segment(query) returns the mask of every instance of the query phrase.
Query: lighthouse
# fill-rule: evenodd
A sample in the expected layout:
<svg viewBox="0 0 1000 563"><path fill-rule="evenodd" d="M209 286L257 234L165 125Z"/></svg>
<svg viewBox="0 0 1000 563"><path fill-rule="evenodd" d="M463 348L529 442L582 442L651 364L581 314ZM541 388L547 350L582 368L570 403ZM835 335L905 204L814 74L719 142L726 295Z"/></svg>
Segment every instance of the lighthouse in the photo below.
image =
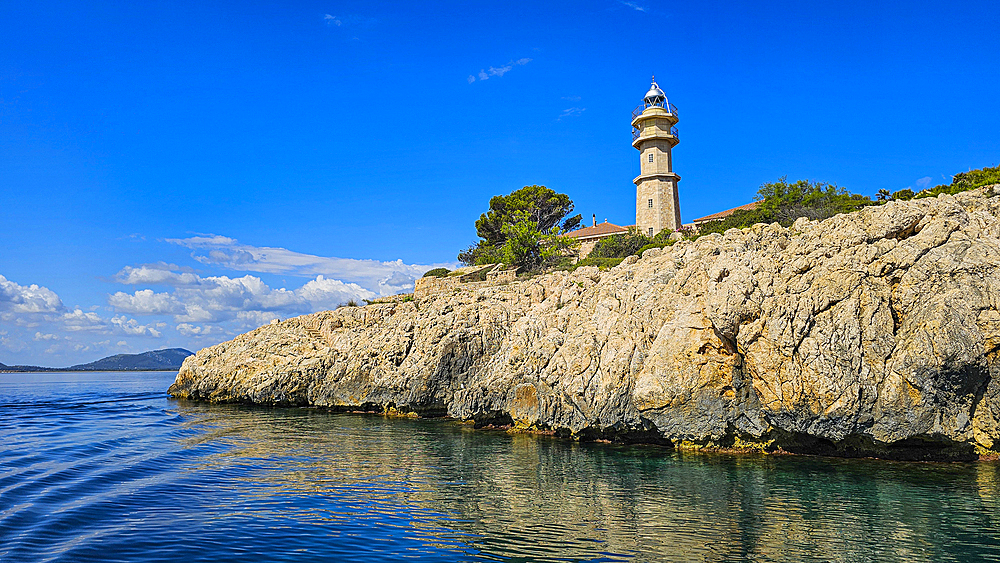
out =
<svg viewBox="0 0 1000 563"><path fill-rule="evenodd" d="M668 101L664 92L658 87L654 76L650 89L645 95L642 103L632 113L633 140L632 146L640 152L640 175L633 180L636 186L636 227L645 235L652 236L665 229L673 231L681 227L678 191L679 176L673 172L671 150L679 142L676 125L678 121L677 108Z"/></svg>

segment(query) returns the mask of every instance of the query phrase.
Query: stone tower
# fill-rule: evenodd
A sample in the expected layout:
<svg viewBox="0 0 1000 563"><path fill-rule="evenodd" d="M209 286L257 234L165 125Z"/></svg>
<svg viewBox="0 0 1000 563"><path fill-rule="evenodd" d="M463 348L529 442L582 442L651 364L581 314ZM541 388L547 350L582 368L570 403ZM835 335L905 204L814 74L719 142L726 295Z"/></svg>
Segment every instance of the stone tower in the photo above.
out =
<svg viewBox="0 0 1000 563"><path fill-rule="evenodd" d="M672 171L671 149L679 142L675 125L678 121L676 106L667 101L665 94L658 86L654 77L651 87L644 97L644 102L633 111L633 145L640 153L640 175L633 180L636 185L636 225L643 234L651 237L664 229L678 230L681 226L677 184L681 178Z"/></svg>

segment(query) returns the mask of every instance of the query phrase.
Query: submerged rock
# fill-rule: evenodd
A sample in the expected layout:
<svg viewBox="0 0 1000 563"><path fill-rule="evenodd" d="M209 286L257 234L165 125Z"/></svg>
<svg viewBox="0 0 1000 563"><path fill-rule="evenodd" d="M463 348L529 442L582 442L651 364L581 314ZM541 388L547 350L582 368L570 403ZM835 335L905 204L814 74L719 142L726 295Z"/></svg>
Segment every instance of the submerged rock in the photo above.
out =
<svg viewBox="0 0 1000 563"><path fill-rule="evenodd" d="M890 203L814 223L801 218L791 228L762 224L647 251L606 272L587 267L499 285L460 287L414 300L316 313L265 326L187 358L169 391L174 397L208 401L312 406L439 415L592 439L656 441L691 447L781 448L785 451L910 459L970 459L1000 450L1000 278L1000 185L957 195Z"/></svg>

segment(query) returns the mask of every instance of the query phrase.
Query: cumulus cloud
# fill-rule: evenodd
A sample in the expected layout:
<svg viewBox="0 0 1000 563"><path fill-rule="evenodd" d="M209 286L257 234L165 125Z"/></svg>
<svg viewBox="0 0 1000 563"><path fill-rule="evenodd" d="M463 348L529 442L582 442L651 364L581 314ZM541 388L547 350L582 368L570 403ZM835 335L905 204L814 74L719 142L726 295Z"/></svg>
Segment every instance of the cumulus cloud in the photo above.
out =
<svg viewBox="0 0 1000 563"><path fill-rule="evenodd" d="M33 284L25 286L9 280L0 274L0 311L6 311L14 313L30 314L47 313L56 313L66 309L56 293L44 287Z"/></svg>
<svg viewBox="0 0 1000 563"><path fill-rule="evenodd" d="M85 312L78 308L66 313L61 316L62 329L73 332L87 331L92 332L106 332L109 328L108 323L101 316L94 312Z"/></svg>
<svg viewBox="0 0 1000 563"><path fill-rule="evenodd" d="M5 363L14 363L53 366L63 366L92 360L91 355L109 351L113 348L107 336L114 334L148 338L160 338L166 324L160 321L145 324L121 314L109 318L98 311L101 307L66 307L56 293L49 289L35 284L21 285L0 275L0 320L9 331L0 331L0 348L17 356L0 358ZM151 299L143 292L146 310L155 310L155 296ZM174 271L174 283L180 283L188 272ZM151 270L168 269L173 265L161 264ZM126 275L121 281L128 280Z"/></svg>
<svg viewBox="0 0 1000 563"><path fill-rule="evenodd" d="M116 282L128 285L168 285L172 286L195 285L199 282L198 276L175 265L162 263L148 264L135 267L126 266L114 276Z"/></svg>
<svg viewBox="0 0 1000 563"><path fill-rule="evenodd" d="M122 315L112 317L111 322L112 326L118 331L128 335L139 336L150 336L158 339L162 333L148 325L140 325L138 321Z"/></svg>
<svg viewBox="0 0 1000 563"><path fill-rule="evenodd" d="M478 72L478 79L481 81L487 80L492 77L501 77L512 69L517 66L522 66L532 61L530 58L520 58L522 59L512 60L505 65L498 67L489 66L489 69L483 69ZM476 81L476 76L470 74L466 81L470 84Z"/></svg>
<svg viewBox="0 0 1000 563"><path fill-rule="evenodd" d="M261 247L243 244L232 238L218 235L204 235L178 239L165 239L170 243L192 249L194 259L204 264L224 267L232 270L311 277L319 275L357 285L379 295L388 295L412 290L415 280L434 267L443 266L453 266L453 264L438 264L428 265L406 264L401 260L391 261L362 260L319 256L301 253L278 247Z"/></svg>
<svg viewBox="0 0 1000 563"><path fill-rule="evenodd" d="M221 327L210 325L195 325L187 323L181 323L176 326L176 330L181 334L188 337L199 336L204 336L212 334L217 334L222 332ZM266 322L270 322L269 318Z"/></svg>
<svg viewBox="0 0 1000 563"><path fill-rule="evenodd" d="M170 314L178 324L177 329L184 334L207 334L204 329L198 331L193 323L215 323L235 321L241 326L258 326L276 318L286 317L334 308L350 300L372 299L380 295L355 284L327 278L321 274L294 291L283 288L273 289L256 276L247 275L236 279L225 276L197 277L196 283L186 283L169 292L155 292L149 289L137 290L132 293L118 292L109 296L108 302L117 312L138 315L151 315ZM409 282L409 276L391 274L382 280L383 287L392 288Z"/></svg>
<svg viewBox="0 0 1000 563"><path fill-rule="evenodd" d="M183 310L183 306L179 303L169 293L157 293L150 289L137 290L132 294L117 292L109 297L108 303L118 311L141 315L174 314Z"/></svg>

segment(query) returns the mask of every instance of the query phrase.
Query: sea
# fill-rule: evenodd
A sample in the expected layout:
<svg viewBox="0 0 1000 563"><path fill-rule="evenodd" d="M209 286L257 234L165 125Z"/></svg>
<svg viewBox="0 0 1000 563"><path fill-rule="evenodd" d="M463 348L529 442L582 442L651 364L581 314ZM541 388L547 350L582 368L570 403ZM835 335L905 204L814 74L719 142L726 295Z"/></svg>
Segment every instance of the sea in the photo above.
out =
<svg viewBox="0 0 1000 563"><path fill-rule="evenodd" d="M945 562L1000 561L1000 466L996 463L915 463L754 454L731 455L673 451L664 447L575 442L552 437L479 430L454 420L393 418L310 409L199 404L170 399L165 391L176 375L168 372L0 374L0 562L168 561L172 562L285 561L485 561L870 562L874 561Z"/></svg>

